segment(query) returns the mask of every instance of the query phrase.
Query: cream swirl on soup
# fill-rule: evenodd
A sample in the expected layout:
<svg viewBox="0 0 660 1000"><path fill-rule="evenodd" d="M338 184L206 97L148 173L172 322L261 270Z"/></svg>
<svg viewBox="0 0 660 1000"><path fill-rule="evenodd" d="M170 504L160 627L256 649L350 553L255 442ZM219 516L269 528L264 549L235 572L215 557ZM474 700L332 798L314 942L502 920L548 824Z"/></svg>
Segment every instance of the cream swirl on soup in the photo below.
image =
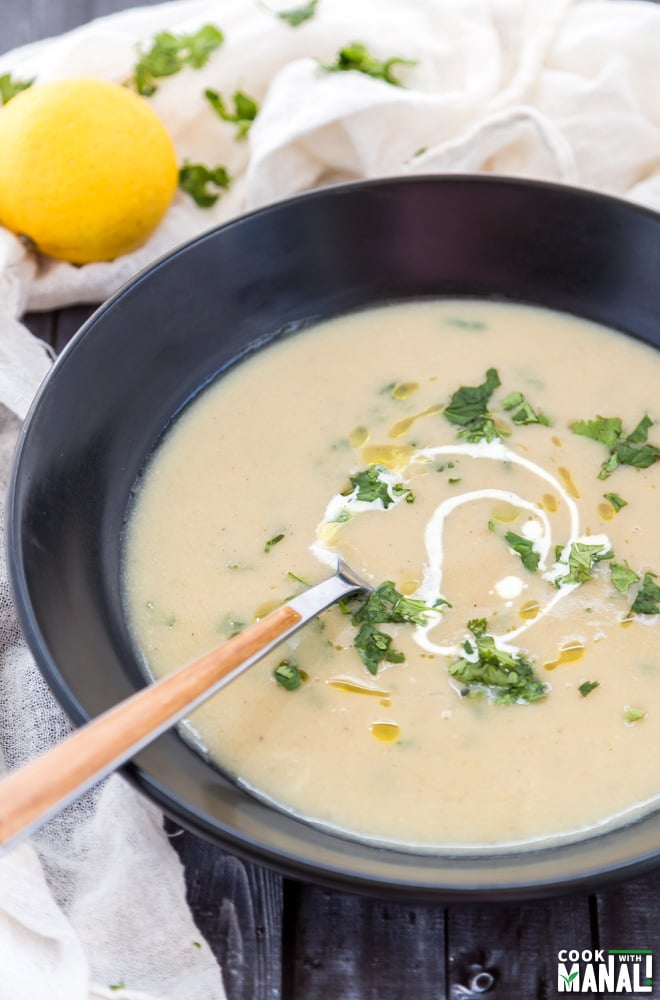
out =
<svg viewBox="0 0 660 1000"><path fill-rule="evenodd" d="M391 581L376 612L365 611L361 600L333 610L194 714L187 730L228 773L280 807L351 836L436 850L555 842L632 819L657 804L658 703L660 692L656 571L660 571L660 532L656 526L660 472L653 449L660 370L658 353L630 339L577 319L527 307L472 301L442 301L388 307L339 319L276 343L225 374L178 418L147 471L127 532L125 579L132 627L150 673L161 677L327 573L319 558L334 559L339 552L377 582ZM361 500L353 480L363 474L368 496L386 489L388 504Z"/></svg>

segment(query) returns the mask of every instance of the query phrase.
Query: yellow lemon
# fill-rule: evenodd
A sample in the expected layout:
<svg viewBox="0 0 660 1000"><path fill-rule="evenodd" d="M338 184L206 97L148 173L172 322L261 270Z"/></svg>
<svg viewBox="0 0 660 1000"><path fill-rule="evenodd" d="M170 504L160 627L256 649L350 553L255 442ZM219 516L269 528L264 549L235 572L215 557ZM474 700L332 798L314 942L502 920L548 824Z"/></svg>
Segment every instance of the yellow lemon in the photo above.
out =
<svg viewBox="0 0 660 1000"><path fill-rule="evenodd" d="M175 192L178 174L174 145L165 127L145 99L119 85L95 79L75 78L34 86L18 94L0 110L0 223L49 256L81 264L93 261L110 260L135 249L144 242L163 217Z"/></svg>

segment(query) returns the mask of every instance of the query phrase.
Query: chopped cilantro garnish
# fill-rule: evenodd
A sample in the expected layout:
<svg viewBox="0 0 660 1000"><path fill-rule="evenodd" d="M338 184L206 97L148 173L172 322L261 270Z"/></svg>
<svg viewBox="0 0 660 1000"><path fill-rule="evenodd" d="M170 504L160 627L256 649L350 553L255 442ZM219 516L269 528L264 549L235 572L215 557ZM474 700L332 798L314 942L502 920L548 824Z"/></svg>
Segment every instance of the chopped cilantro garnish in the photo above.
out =
<svg viewBox="0 0 660 1000"><path fill-rule="evenodd" d="M373 626L384 623L397 624L404 623L422 625L427 624L429 613L447 603L444 599L439 599L432 608L420 600L407 597L397 591L392 581L386 581L365 597L356 598L360 602L357 610L345 603L341 610L345 613L352 613L352 625L361 627L355 639L355 646L370 673L375 674L381 661L397 663L405 661L404 654L392 648L392 637Z"/></svg>
<svg viewBox="0 0 660 1000"><path fill-rule="evenodd" d="M204 92L205 97L218 116L224 121L236 125L236 138L240 140L245 138L258 112L258 105L251 97L239 90L235 91L232 98L234 110L229 110L225 101L217 91L207 88Z"/></svg>
<svg viewBox="0 0 660 1000"><path fill-rule="evenodd" d="M0 76L0 106L5 105L20 92L29 88L34 83L34 79L26 81L12 78L11 74L7 73Z"/></svg>
<svg viewBox="0 0 660 1000"><path fill-rule="evenodd" d="M578 688L579 693L582 697L586 697L595 689L599 686L600 682L596 681L584 681Z"/></svg>
<svg viewBox="0 0 660 1000"><path fill-rule="evenodd" d="M277 683L288 691L292 691L297 689L303 684L303 674L296 664L287 660L282 660L273 671L273 676Z"/></svg>
<svg viewBox="0 0 660 1000"><path fill-rule="evenodd" d="M605 479L620 465L627 465L639 468L647 468L660 458L660 448L648 443L648 431L654 422L646 414L630 434L624 435L620 418L608 418L598 415L594 420L574 422L571 426L572 433L592 439L604 445L609 453L609 457L602 463L598 478Z"/></svg>
<svg viewBox="0 0 660 1000"><path fill-rule="evenodd" d="M571 426L572 433L589 438L604 445L608 450L612 450L621 436L622 430L622 424L619 417L607 418L598 415L594 420L582 421L576 421Z"/></svg>
<svg viewBox="0 0 660 1000"><path fill-rule="evenodd" d="M355 499L360 501L371 502L380 499L386 510L399 497L404 498L407 503L413 503L415 498L411 490L401 483L391 484L380 477L387 471L383 466L374 465L349 477L353 488L350 493L356 490Z"/></svg>
<svg viewBox="0 0 660 1000"><path fill-rule="evenodd" d="M196 940L192 942L192 946L198 949L201 949L202 947L201 942L200 942Z"/></svg>
<svg viewBox="0 0 660 1000"><path fill-rule="evenodd" d="M360 608L353 613L352 621L355 626L364 623L410 623L424 626L428 622L429 612L433 610L424 601L405 596L398 592L392 581L385 581L363 599ZM436 604L435 608L448 603L441 598Z"/></svg>
<svg viewBox="0 0 660 1000"><path fill-rule="evenodd" d="M630 568L626 560L622 563L611 562L610 570L612 583L618 592L622 594L626 594L632 585L640 580L639 575Z"/></svg>
<svg viewBox="0 0 660 1000"><path fill-rule="evenodd" d="M380 662L385 661L395 663L403 662L406 658L402 652L392 649L392 637L386 633L365 622L361 627L355 638L354 645L368 670L373 676L377 673Z"/></svg>
<svg viewBox="0 0 660 1000"><path fill-rule="evenodd" d="M496 703L526 703L544 698L547 693L546 686L535 674L531 663L521 654L513 654L496 646L495 639L486 632L487 624L486 619L473 619L468 622L468 628L474 636L476 648L468 640L463 646L468 657L460 657L448 666L449 674L468 687L468 693L487 693L490 699ZM472 658L476 652L476 659Z"/></svg>
<svg viewBox="0 0 660 1000"><path fill-rule="evenodd" d="M174 75L186 66L199 70L205 65L213 51L221 45L224 39L222 31L212 24L206 24L193 34L175 35L166 31L155 34L151 48L147 51L140 51L131 82L141 96L152 96L157 90L156 79Z"/></svg>
<svg viewBox="0 0 660 1000"><path fill-rule="evenodd" d="M296 582L300 583L302 586L307 587L312 586L308 582L303 579L295 574L291 571L287 571L287 576Z"/></svg>
<svg viewBox="0 0 660 1000"><path fill-rule="evenodd" d="M591 544L580 542L576 542L571 544L566 563L567 573L554 579L554 584L557 588L571 584L580 584L592 578L594 569L597 563L603 560L613 559L613 552L605 550L605 546L599 543Z"/></svg>
<svg viewBox="0 0 660 1000"><path fill-rule="evenodd" d="M283 540L285 536L283 533L279 533L267 541L264 548L265 553L269 553L275 545L279 543Z"/></svg>
<svg viewBox="0 0 660 1000"><path fill-rule="evenodd" d="M660 613L660 607L658 603L660 600L660 587L654 581L658 575L648 572L644 574L642 586L638 592L630 609L630 613L644 614L651 615Z"/></svg>
<svg viewBox="0 0 660 1000"><path fill-rule="evenodd" d="M516 391L511 393L502 401L502 405L505 411L510 412L511 418L514 424L520 425L533 424L541 424L546 426L550 426L550 421L548 417L540 411L536 412L521 392Z"/></svg>
<svg viewBox="0 0 660 1000"><path fill-rule="evenodd" d="M463 428L457 436L473 443L482 440L491 441L501 436L495 427L493 419L488 411L488 403L495 389L501 385L497 371L492 368L487 371L485 382L478 386L470 387L461 387L452 395L449 403L443 412L447 420Z"/></svg>
<svg viewBox="0 0 660 1000"><path fill-rule="evenodd" d="M340 523L345 523L350 520L352 516L349 510L344 509L339 512L337 516L331 523L342 524Z"/></svg>
<svg viewBox="0 0 660 1000"><path fill-rule="evenodd" d="M379 391L378 389L380 395L392 394L392 392L399 383L397 382L390 382L382 387Z"/></svg>
<svg viewBox="0 0 660 1000"><path fill-rule="evenodd" d="M445 324L458 328L479 331L486 329L487 325L485 322L477 320L471 320L460 317L451 317L445 320Z"/></svg>
<svg viewBox="0 0 660 1000"><path fill-rule="evenodd" d="M222 191L228 189L231 183L231 178L225 166L218 166L214 168L209 168L202 164L185 163L179 170L179 187L191 196L199 208L209 208L216 203ZM214 192L209 190L209 185L213 185L218 191Z"/></svg>
<svg viewBox="0 0 660 1000"><path fill-rule="evenodd" d="M125 983L124 983L123 979L117 983L108 985L111 991L117 991L126 989Z"/></svg>
<svg viewBox="0 0 660 1000"><path fill-rule="evenodd" d="M276 11L268 7L277 17L285 22L291 27L295 28L314 17L319 0L309 0L308 4L286 10L280 11Z"/></svg>
<svg viewBox="0 0 660 1000"><path fill-rule="evenodd" d="M220 624L221 631L229 638L231 638L237 635L245 628L247 623L243 620L228 614L222 620Z"/></svg>
<svg viewBox="0 0 660 1000"><path fill-rule="evenodd" d="M624 713L626 721L629 723L634 723L639 721L645 717L647 713L643 710L635 708L627 708Z"/></svg>
<svg viewBox="0 0 660 1000"><path fill-rule="evenodd" d="M617 513L624 507L627 505L627 501L625 501L618 493L610 493L612 492L603 494L604 497L610 504Z"/></svg>
<svg viewBox="0 0 660 1000"><path fill-rule="evenodd" d="M505 539L511 548L520 556L523 566L531 572L535 572L538 566L540 558L539 554L534 550L533 541L525 538L513 532L510 531L505 534Z"/></svg>
<svg viewBox="0 0 660 1000"><path fill-rule="evenodd" d="M354 42L345 46L338 52L335 63L329 64L320 61L321 66L325 71L333 72L350 71L354 70L396 86L402 86L401 82L394 76L392 70L397 65L415 66L416 61L400 57L392 57L384 61L379 61L370 54L365 45L359 42Z"/></svg>

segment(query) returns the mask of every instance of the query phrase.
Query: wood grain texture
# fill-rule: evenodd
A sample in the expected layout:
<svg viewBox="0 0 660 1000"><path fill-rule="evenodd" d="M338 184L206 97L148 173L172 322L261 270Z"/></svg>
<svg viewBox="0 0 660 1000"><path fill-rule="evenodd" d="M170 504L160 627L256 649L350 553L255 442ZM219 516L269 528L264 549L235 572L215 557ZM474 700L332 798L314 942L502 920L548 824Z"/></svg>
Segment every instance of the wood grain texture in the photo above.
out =
<svg viewBox="0 0 660 1000"><path fill-rule="evenodd" d="M288 1000L418 1000L441 998L446 995L445 968L445 914L441 907L376 901L306 885L287 885L288 904L285 908L285 971L283 996Z"/></svg>
<svg viewBox="0 0 660 1000"><path fill-rule="evenodd" d="M223 970L223 977L229 1000L277 1000L281 997L283 886L281 878L262 868L244 863L186 832L181 832L169 821L167 827L172 836L172 845L177 851L186 869L188 900L201 933L212 946Z"/></svg>
<svg viewBox="0 0 660 1000"><path fill-rule="evenodd" d="M518 998L526 1000L546 1000L556 994L557 952L563 948L590 948L593 944L593 931L588 896L574 896L556 900L512 906L508 905L453 906L448 913L447 950L449 988L448 995L452 1000L484 994L498 1000ZM488 989L478 989L487 985L489 979L493 982Z"/></svg>
<svg viewBox="0 0 660 1000"><path fill-rule="evenodd" d="M52 313L31 313L22 317L22 322L33 334L52 346L54 346L55 338L55 315Z"/></svg>
<svg viewBox="0 0 660 1000"><path fill-rule="evenodd" d="M643 878L626 882L605 892L596 894L594 905L598 938L597 947L604 949L652 949L654 956L654 981L652 994L645 995L660 999L660 871ZM615 1000L614 995L607 994L603 1000Z"/></svg>
<svg viewBox="0 0 660 1000"><path fill-rule="evenodd" d="M0 54L13 48L70 30L98 17L120 10L141 6L153 6L161 0L26 0L2 0L0 31Z"/></svg>

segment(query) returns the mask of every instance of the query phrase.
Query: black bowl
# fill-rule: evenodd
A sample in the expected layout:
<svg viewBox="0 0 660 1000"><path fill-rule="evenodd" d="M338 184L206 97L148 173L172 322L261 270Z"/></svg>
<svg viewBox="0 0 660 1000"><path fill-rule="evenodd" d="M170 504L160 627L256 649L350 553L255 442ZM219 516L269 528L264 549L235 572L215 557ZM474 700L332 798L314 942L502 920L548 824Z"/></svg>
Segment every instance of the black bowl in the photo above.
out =
<svg viewBox="0 0 660 1000"><path fill-rule="evenodd" d="M279 334L346 312L388 302L443 296L475 296L543 305L591 319L660 346L660 216L630 204L572 188L494 178L449 176L378 181L330 188L253 213L198 238L152 266L113 297L85 324L46 380L26 422L16 455L9 507L9 561L16 602L30 648L59 700L77 724L93 717L144 684L121 604L121 538L131 491L165 426L208 381ZM172 731L141 752L125 771L141 790L184 826L238 854L298 877L346 889L416 899L525 897L584 888L649 869L660 860L660 812L611 833L545 850L487 857L420 855L365 845L325 833L263 804L228 781Z"/></svg>

